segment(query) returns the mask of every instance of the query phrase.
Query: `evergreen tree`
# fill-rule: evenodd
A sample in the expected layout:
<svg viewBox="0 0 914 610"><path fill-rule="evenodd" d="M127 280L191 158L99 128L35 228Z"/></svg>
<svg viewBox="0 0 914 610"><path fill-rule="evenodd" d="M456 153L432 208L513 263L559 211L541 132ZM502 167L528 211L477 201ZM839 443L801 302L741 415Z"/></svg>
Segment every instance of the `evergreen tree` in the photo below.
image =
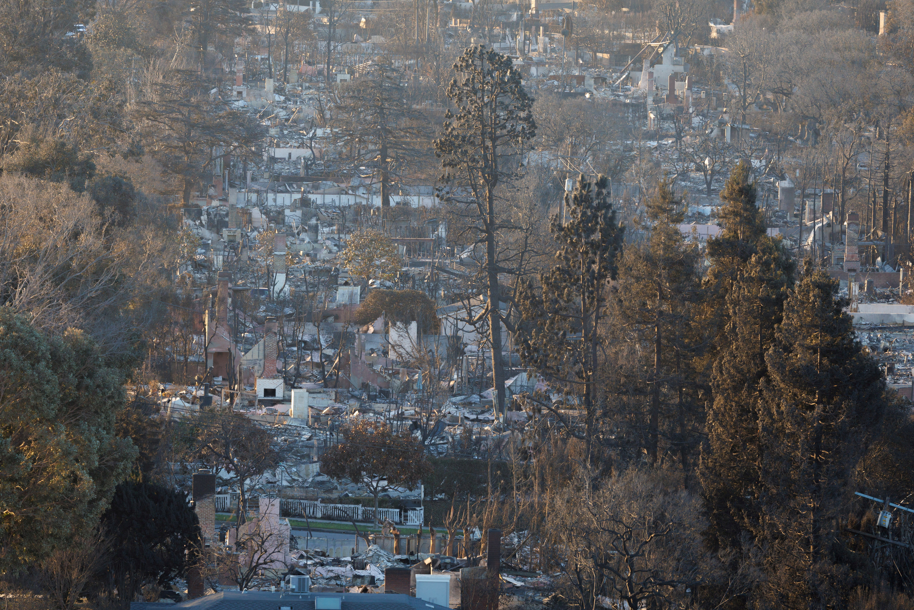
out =
<svg viewBox="0 0 914 610"><path fill-rule="evenodd" d="M750 166L744 161L740 161L731 173L730 177L720 195L723 205L718 214L718 220L721 226L721 235L708 241L708 255L718 269L718 275L723 275L722 271L728 271L728 277L732 279L741 264L747 262L755 252L758 244L766 234L766 229L763 216L756 204L757 193L755 184L749 181Z"/></svg>
<svg viewBox="0 0 914 610"><path fill-rule="evenodd" d="M522 361L547 379L552 385L579 399L585 413L585 427L580 437L585 443L588 466L592 457L592 446L597 437L597 426L601 408L599 393L599 373L605 338L601 329L606 311L608 282L616 278L617 260L621 253L624 228L619 225L610 199L607 177L600 176L593 184L581 175L573 193L566 195L567 222L563 224L558 216L552 217L551 232L559 246L552 269L540 276L542 291L538 293L529 281L519 295L518 303L523 321L518 330L518 346Z"/></svg>
<svg viewBox="0 0 914 610"><path fill-rule="evenodd" d="M187 569L202 541L198 519L183 493L154 483L127 481L116 488L111 505L102 517L102 528L111 544L110 556L100 577L103 581L102 586L111 590L117 589L120 599L130 601L144 584L164 585L176 577L185 577Z"/></svg>
<svg viewBox="0 0 914 610"><path fill-rule="evenodd" d="M664 180L659 183L657 195L647 204L647 216L651 222L649 242L646 247L626 249L620 271L618 318L634 330L650 359L645 365L644 388L649 400L643 445L653 463L658 461L661 451L675 451L687 470L689 456L697 444L697 425L701 418L695 411L697 406L688 393L692 377L690 366L695 346L689 335L689 328L698 289L698 254L695 248L687 244L678 226L683 217L683 206L673 193L671 180ZM669 441L669 445L661 449L661 437Z"/></svg>
<svg viewBox="0 0 914 610"><path fill-rule="evenodd" d="M442 162L444 188L438 194L454 215L455 224L462 226L463 237L484 248L484 262L480 267L478 278L486 293L486 309L477 321L487 321L492 358L492 372L496 410L503 414L505 407L505 377L502 347L502 325L509 324L501 310L502 295L500 276L514 272L518 263L505 253L503 234L516 228L502 210L504 198L511 182L519 177L525 146L535 137L536 127L532 112L533 100L523 86L521 75L510 58L484 46L468 47L454 64L455 77L447 87L447 95L455 110L446 112L442 135L434 142L435 154Z"/></svg>
<svg viewBox="0 0 914 610"><path fill-rule="evenodd" d="M703 306L697 318L698 327L703 330L709 348L703 361L703 367L710 374L713 363L723 346L723 337L728 321L727 296L737 281L741 271L763 243L772 241L767 236L763 215L756 205L756 185L749 181L750 167L745 161L740 161L733 170L720 196L723 203L717 217L722 230L718 237L709 239L706 254L711 266L703 282Z"/></svg>
<svg viewBox="0 0 914 610"><path fill-rule="evenodd" d="M98 4L92 0L38 0L27 2L15 0L3 0L0 4L0 70L6 78L13 74L22 73L30 78L43 72L56 69L75 74L87 81L91 68L91 59L86 47L74 32L76 23L88 24L94 17Z"/></svg>
<svg viewBox="0 0 914 610"><path fill-rule="evenodd" d="M185 71L172 71L150 86L152 96L137 103L134 114L148 151L180 184L182 206L189 207L193 191L203 185L210 184L219 158L228 155L239 158L255 159L263 136L263 128L253 117L230 107L227 100L211 93L218 83L201 78L198 74Z"/></svg>
<svg viewBox="0 0 914 610"><path fill-rule="evenodd" d="M748 263L727 298L727 313L729 320L722 343L723 349L714 365L712 381L713 401L708 410L706 427L707 442L702 451L700 474L710 526L707 532L707 539L712 550L740 548L742 537L748 530L748 522L757 520L755 507L749 499L757 492L759 483L757 466L759 454L758 421L761 382L767 377L766 353L773 343L775 328L780 322L787 291L792 284L792 268L787 252L776 242L764 241Z"/></svg>
<svg viewBox="0 0 914 610"><path fill-rule="evenodd" d="M0 310L0 515L0 571L12 572L41 560L79 535L93 531L107 506L117 484L127 476L137 452L129 440L115 436L115 414L126 405L122 373L108 366L96 345L82 331L70 330L59 336L48 336L33 328L25 318L14 314L10 308L3 306Z"/></svg>
<svg viewBox="0 0 914 610"><path fill-rule="evenodd" d="M759 448L758 465L760 488L756 498L761 515L752 533L766 553L764 565L766 579L755 593L768 606L815 609L841 606L849 571L839 535L838 519L851 491L847 482L886 409L885 383L875 362L865 355L855 337L850 316L844 312L846 301L837 297L838 282L808 264L802 277L786 301L782 322L775 331L774 344L764 357L769 377L763 382L759 413Z"/></svg>
<svg viewBox="0 0 914 610"><path fill-rule="evenodd" d="M207 53L214 51L221 53L223 57L231 57L235 40L249 32L254 24L246 0L187 0L184 4L184 17L190 28L193 48L198 57L201 74L207 69L206 64Z"/></svg>

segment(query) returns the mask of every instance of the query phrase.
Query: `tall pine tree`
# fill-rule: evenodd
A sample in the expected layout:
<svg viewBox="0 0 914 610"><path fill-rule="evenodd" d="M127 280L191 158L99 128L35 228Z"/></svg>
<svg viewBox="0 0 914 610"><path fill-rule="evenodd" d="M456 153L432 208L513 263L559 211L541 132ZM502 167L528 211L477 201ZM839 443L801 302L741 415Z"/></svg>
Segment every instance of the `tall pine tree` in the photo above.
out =
<svg viewBox="0 0 914 610"><path fill-rule="evenodd" d="M617 262L622 250L624 228L619 225L610 198L607 178L601 175L593 184L581 175L574 192L566 196L567 221L563 224L557 216L552 219L551 232L559 246L552 269L540 276L541 291L537 291L531 283L527 283L520 292L518 302L523 322L519 327L517 335L520 354L523 362L534 369L552 384L580 402L585 414L585 425L579 436L585 442L587 463L590 467L602 406L599 384L599 373L604 352L604 335L601 329L606 312L608 283L616 278Z"/></svg>
<svg viewBox="0 0 914 610"><path fill-rule="evenodd" d="M484 314L488 324L489 344L492 356L492 375L496 410L503 415L505 407L505 374L503 358L502 326L510 326L500 306L502 299L501 278L519 272L512 254L505 247L505 234L513 230L513 224L506 217L503 204L505 196L522 171L521 159L526 146L535 137L536 127L532 112L533 99L524 88L520 72L510 58L482 45L467 48L454 65L455 76L446 90L454 109L447 112L441 135L434 142L435 154L441 161L445 186L439 189L438 195L453 215L450 222L461 228L456 232L469 243L478 245L484 256L476 277L479 285L485 287L486 307ZM483 322L481 314L473 323Z"/></svg>
<svg viewBox="0 0 914 610"><path fill-rule="evenodd" d="M702 332L708 345L703 361L698 364L710 375L713 364L724 344L723 339L728 320L727 296L737 282L741 271L763 243L772 241L767 236L763 215L756 205L756 184L750 181L750 166L744 161L740 161L733 170L720 196L723 204L718 213L718 219L721 229L719 236L708 240L706 256L711 265L703 281L703 304L696 318L697 326Z"/></svg>
<svg viewBox="0 0 914 610"><path fill-rule="evenodd" d="M709 520L707 539L712 550L729 549L742 550L742 541L749 528L748 522L757 520L757 512L750 498L757 492L759 484L757 465L760 451L758 433L760 387L767 374L766 353L774 342L775 328L780 322L787 293L793 282L792 263L783 247L778 242L764 241L745 266L727 297L727 316L729 321L724 333L721 352L714 365L712 380L713 401L708 410L706 423L707 441L703 448L699 472Z"/></svg>
<svg viewBox="0 0 914 610"><path fill-rule="evenodd" d="M883 416L886 406L885 383L875 362L864 353L854 334L851 317L844 312L846 301L837 297L838 282L808 263L802 277L786 301L782 322L775 332L774 343L765 356L768 378L763 382L759 410L759 445L758 468L760 485L756 500L761 515L752 534L766 553L763 565L766 577L755 594L762 603L779 607L818 609L840 607L849 572L838 521L852 490L847 486L851 474Z"/></svg>
<svg viewBox="0 0 914 610"><path fill-rule="evenodd" d="M644 377L640 380L647 402L640 411L647 417L643 424L643 445L652 463L657 463L662 452L675 451L687 471L689 457L697 445L697 422L701 419L695 411L696 405L687 392L691 377L690 364L695 346L689 334L690 321L698 293L698 254L695 248L687 244L678 226L684 216L682 202L675 197L670 179L659 182L657 194L647 203L647 216L651 223L649 243L645 246L626 250L620 270L620 284L617 312L619 321L633 331L649 361L644 363Z"/></svg>

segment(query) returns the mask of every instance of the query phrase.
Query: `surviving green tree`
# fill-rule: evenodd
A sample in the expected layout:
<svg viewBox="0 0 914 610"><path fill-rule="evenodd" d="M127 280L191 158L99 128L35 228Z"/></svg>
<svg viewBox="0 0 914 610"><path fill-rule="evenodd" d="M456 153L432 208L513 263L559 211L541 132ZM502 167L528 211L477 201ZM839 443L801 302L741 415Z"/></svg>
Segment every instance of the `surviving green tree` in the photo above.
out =
<svg viewBox="0 0 914 610"><path fill-rule="evenodd" d="M650 237L647 245L626 249L619 271L620 288L617 294L617 310L619 321L634 332L650 361L645 363L643 384L649 403L640 411L648 416L642 424L643 445L652 463L657 463L662 450L677 453L686 471L692 453L697 447L698 407L687 391L690 380L690 363L694 356L695 345L690 335L690 325L698 295L698 251L691 245L687 244L679 228L684 212L682 202L674 195L671 180L661 180L656 195L647 202ZM661 436L670 442L661 448Z"/></svg>
<svg viewBox="0 0 914 610"><path fill-rule="evenodd" d="M707 257L711 265L703 281L703 305L697 313L698 323L704 330L709 347L703 359L709 375L711 365L721 348L728 317L727 295L737 281L741 271L749 260L756 252L762 242L769 241L763 216L756 204L757 192L755 183L750 181L750 166L744 161L740 161L734 168L720 196L723 204L718 212L718 222L721 227L721 234L708 240Z"/></svg>
<svg viewBox="0 0 914 610"><path fill-rule="evenodd" d="M46 336L31 326L26 319L0 307L0 510L0 571L13 571L40 560L71 540L74 535L92 531L109 503L116 485L127 476L136 451L129 439L118 438L115 433L115 414L126 405L121 372L107 366L95 345L81 332L73 330L56 337Z"/></svg>
<svg viewBox="0 0 914 610"><path fill-rule="evenodd" d="M592 444L598 440L597 427L600 422L601 406L599 370L604 348L604 335L601 330L608 303L609 282L616 279L617 261L621 256L624 230L618 223L608 190L608 179L602 176L592 183L581 175L573 192L566 195L566 223L557 216L552 218L551 232L559 247L552 268L540 276L541 292L528 280L518 296L518 306L522 319L517 330L518 346L522 361L541 375L556 388L560 388L580 403L584 410L585 419L583 431L571 431L585 443L588 467L592 457Z"/></svg>
<svg viewBox="0 0 914 610"><path fill-rule="evenodd" d="M853 562L842 541L840 519L851 491L847 482L882 419L886 408L885 383L877 364L865 353L855 336L851 317L844 310L847 300L837 297L838 282L809 264L785 303L783 320L775 332L774 343L765 356L768 377L763 384L759 412L759 458L760 490L756 496L762 516L752 534L766 552L763 567L766 577L754 593L763 601L779 606L818 609L842 606L850 582L847 576Z"/></svg>
<svg viewBox="0 0 914 610"><path fill-rule="evenodd" d="M749 499L758 491L759 417L761 386L768 374L765 356L774 341L775 329L780 324L785 300L793 281L793 264L784 248L776 242L766 241L746 264L737 282L727 296L728 322L721 342L722 350L715 363L711 383L713 400L708 409L706 427L707 441L703 448L699 472L710 525L706 534L711 550L730 549L749 550L741 548L744 536L758 517L755 505Z"/></svg>
<svg viewBox="0 0 914 610"><path fill-rule="evenodd" d="M108 509L102 517L102 529L110 545L109 558L100 577L102 587L112 591L116 589L121 600L131 601L144 584L164 585L177 577L186 577L186 571L201 549L202 540L197 515L187 501L186 495L178 491L155 483L128 481L118 485Z"/></svg>

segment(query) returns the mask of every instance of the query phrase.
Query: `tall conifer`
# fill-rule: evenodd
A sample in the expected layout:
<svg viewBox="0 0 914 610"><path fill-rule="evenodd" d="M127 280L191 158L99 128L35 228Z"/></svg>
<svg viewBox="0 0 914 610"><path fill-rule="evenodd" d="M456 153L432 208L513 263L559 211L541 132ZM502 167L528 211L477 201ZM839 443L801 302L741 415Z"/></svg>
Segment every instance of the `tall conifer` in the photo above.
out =
<svg viewBox="0 0 914 610"><path fill-rule="evenodd" d="M519 350L523 362L545 377L557 389L561 389L580 401L585 413L585 425L582 434L586 449L586 458L590 466L602 405L599 393L599 372L605 347L601 329L606 311L608 282L616 278L618 262L622 249L624 228L619 225L611 202L607 178L602 176L592 183L582 175L572 193L565 197L567 221L563 223L557 216L552 219L551 231L559 247L554 259L554 267L540 276L541 292L528 283L521 291L518 300L523 322L517 332Z"/></svg>
<svg viewBox="0 0 914 610"><path fill-rule="evenodd" d="M772 241L767 235L763 216L756 205L756 186L750 179L750 166L741 160L733 170L720 196L723 204L718 213L718 220L722 231L717 237L709 239L706 256L711 265L703 281L703 305L696 319L697 325L702 331L709 346L703 364L709 376L712 365L723 345L723 339L729 316L727 297L738 280L741 271L763 243Z"/></svg>
<svg viewBox="0 0 914 610"><path fill-rule="evenodd" d="M703 448L699 474L701 479L709 521L707 537L712 549L740 548L742 535L748 531L750 521L757 520L757 512L751 500L759 485L758 464L759 453L758 416L761 384L768 374L765 355L774 341L775 328L780 321L788 289L792 285L791 268L787 253L776 242L766 241L759 246L759 251L750 259L727 297L727 316L729 320L722 342L723 348L714 365L712 380L713 401L707 413L707 442Z"/></svg>
<svg viewBox="0 0 914 610"><path fill-rule="evenodd" d="M813 270L808 262L802 277L786 301L782 322L775 332L775 342L765 357L769 377L763 382L759 412L759 468L760 488L756 498L761 515L752 534L766 551L764 583L758 594L779 607L826 608L842 602L842 551L838 518L851 491L848 485L850 475L885 412L885 383L875 362L864 353L854 334L851 317L843 311L847 301L837 297L838 283L821 270Z"/></svg>
<svg viewBox="0 0 914 610"><path fill-rule="evenodd" d="M695 404L685 391L689 381L693 346L689 334L689 323L698 292L698 257L696 249L686 242L678 226L683 216L682 202L676 198L669 179L659 183L657 194L647 204L648 218L651 222L649 243L645 247L627 249L621 266L618 316L621 322L634 330L650 361L645 363L644 385L647 402L643 411L646 415L644 445L651 462L657 462L662 451L675 451L687 469L689 456L697 443L696 422L701 419L695 412Z"/></svg>

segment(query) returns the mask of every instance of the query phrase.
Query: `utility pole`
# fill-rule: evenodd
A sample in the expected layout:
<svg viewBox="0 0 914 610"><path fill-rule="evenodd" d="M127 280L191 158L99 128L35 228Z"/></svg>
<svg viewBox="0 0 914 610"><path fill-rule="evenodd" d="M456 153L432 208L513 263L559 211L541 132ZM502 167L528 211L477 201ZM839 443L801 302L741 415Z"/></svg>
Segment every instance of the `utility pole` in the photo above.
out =
<svg viewBox="0 0 914 610"><path fill-rule="evenodd" d="M908 176L907 210L906 242L907 244L911 244L912 209L912 203L914 203L914 170ZM913 394L911 398L914 398Z"/></svg>
<svg viewBox="0 0 914 610"><path fill-rule="evenodd" d="M884 242L882 256L884 264L888 263L888 258L890 254L891 233L894 228L889 226L889 210L888 206L889 192L890 156L890 149L889 130L885 129L885 153L883 177L883 194L882 227L884 234Z"/></svg>

